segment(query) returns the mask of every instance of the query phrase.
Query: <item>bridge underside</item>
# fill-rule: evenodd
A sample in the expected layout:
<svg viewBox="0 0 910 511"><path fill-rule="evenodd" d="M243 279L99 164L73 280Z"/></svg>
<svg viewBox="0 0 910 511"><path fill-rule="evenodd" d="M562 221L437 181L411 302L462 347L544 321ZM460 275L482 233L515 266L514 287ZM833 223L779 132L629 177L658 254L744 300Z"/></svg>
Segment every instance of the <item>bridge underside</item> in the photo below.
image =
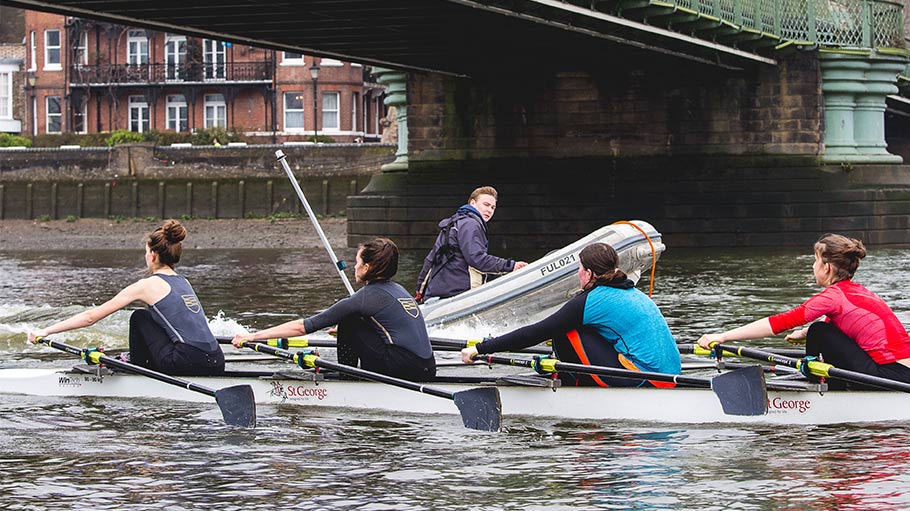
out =
<svg viewBox="0 0 910 511"><path fill-rule="evenodd" d="M711 65L738 67L759 62L769 64L775 61L745 51L565 3L540 0L482 1L456 0L191 0L126 1L122 0L6 0L6 5L104 20L132 26L205 37L400 69L423 70L470 76L499 73L506 69L524 69L528 72L554 67L605 66L644 59L683 58Z"/></svg>

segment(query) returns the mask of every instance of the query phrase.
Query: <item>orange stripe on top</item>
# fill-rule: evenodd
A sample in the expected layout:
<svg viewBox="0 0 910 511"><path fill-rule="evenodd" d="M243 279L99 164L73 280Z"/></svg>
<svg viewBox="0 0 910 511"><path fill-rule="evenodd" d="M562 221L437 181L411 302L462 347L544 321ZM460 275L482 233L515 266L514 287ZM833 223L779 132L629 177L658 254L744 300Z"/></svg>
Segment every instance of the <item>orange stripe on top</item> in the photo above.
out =
<svg viewBox="0 0 910 511"><path fill-rule="evenodd" d="M618 358L623 367L629 370L636 371L641 371L633 362L628 359L622 354L618 352ZM677 385L672 382L664 382L662 381L646 380L650 383L657 388L673 388Z"/></svg>
<svg viewBox="0 0 910 511"><path fill-rule="evenodd" d="M577 330L572 330L566 333L566 336L579 358L583 365L591 365L582 345L580 337ZM601 387L607 387L609 386L596 375L588 375ZM576 380L576 387L577 385L577 378Z"/></svg>

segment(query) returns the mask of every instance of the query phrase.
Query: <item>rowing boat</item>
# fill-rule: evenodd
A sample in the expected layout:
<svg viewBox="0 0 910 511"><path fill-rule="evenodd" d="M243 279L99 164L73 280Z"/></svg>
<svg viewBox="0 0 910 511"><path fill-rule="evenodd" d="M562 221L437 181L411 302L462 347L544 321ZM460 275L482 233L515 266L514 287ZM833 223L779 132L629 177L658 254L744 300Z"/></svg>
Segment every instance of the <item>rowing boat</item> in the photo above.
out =
<svg viewBox="0 0 910 511"><path fill-rule="evenodd" d="M828 424L910 420L909 398L905 393L886 391L837 391L819 392L806 385L792 389L768 388L768 413L757 416L725 415L716 396L709 389L691 388L620 388L558 387L558 381L547 377L523 375L500 377L441 377L431 385L454 392L494 384L500 391L505 427L516 423L516 418L525 416L585 420L615 420L686 424L730 423L759 424ZM194 381L212 388L221 388L244 384L253 388L256 403L262 405L288 405L366 410L376 413L441 414L454 415L458 412L449 402L388 385L364 381L334 379L332 375L294 369L282 372L256 371L233 372L221 377L193 377ZM32 369L22 368L0 369L0 393L39 396L78 396L161 399L184 401L208 401L208 397L190 392L183 392L167 384L132 374L114 373L96 366L81 366L73 369Z"/></svg>
<svg viewBox="0 0 910 511"><path fill-rule="evenodd" d="M637 283L643 272L650 271L665 248L660 233L647 222L635 220L607 225L560 249L553 251L518 271L512 272L476 288L451 298L429 300L421 306L427 327L443 327L464 326L495 335L539 320L550 314L580 290L576 274L578 267L578 254L585 247L596 242L609 243L619 255L619 268Z"/></svg>

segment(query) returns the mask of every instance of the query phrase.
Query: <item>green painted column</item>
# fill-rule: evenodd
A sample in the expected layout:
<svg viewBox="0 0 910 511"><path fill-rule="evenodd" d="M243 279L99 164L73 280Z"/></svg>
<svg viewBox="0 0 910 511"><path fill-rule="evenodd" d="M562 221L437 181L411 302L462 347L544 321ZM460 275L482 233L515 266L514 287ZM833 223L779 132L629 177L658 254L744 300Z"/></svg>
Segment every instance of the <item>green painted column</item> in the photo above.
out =
<svg viewBox="0 0 910 511"><path fill-rule="evenodd" d="M408 170L408 138L407 115L407 76L405 72L384 68L374 68L373 72L379 83L386 85L386 96L383 102L389 106L394 106L397 111L396 119L398 140L395 160L381 167L382 172L402 172Z"/></svg>
<svg viewBox="0 0 910 511"><path fill-rule="evenodd" d="M876 162L887 163L902 163L902 158L887 151L887 145L885 141L884 116L886 108L886 96L898 93L897 76L905 67L906 59L897 57L883 58L870 59L870 68L866 71L864 79L865 90L857 96L854 123L855 137L858 153L866 155L872 155Z"/></svg>
<svg viewBox="0 0 910 511"><path fill-rule="evenodd" d="M843 162L850 161L858 155L855 138L854 117L856 95L864 91L863 80L864 75L869 66L865 59L839 54L819 53L822 78L822 87L825 103L825 150L824 161Z"/></svg>

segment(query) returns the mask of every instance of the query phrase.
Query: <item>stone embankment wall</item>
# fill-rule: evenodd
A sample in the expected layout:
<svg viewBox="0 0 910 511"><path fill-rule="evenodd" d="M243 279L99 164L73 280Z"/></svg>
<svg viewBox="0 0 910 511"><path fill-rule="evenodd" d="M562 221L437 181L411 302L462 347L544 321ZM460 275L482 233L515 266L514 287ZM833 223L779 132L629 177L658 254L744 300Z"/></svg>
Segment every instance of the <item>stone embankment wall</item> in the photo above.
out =
<svg viewBox="0 0 910 511"><path fill-rule="evenodd" d="M394 146L382 144L348 144L289 146L157 147L146 144L126 144L108 148L3 150L0 154L0 218L77 217L156 217L243 218L304 211L275 154L277 148L283 151L313 210L318 214L337 214L345 212L347 196L358 193L383 164L394 160Z"/></svg>

